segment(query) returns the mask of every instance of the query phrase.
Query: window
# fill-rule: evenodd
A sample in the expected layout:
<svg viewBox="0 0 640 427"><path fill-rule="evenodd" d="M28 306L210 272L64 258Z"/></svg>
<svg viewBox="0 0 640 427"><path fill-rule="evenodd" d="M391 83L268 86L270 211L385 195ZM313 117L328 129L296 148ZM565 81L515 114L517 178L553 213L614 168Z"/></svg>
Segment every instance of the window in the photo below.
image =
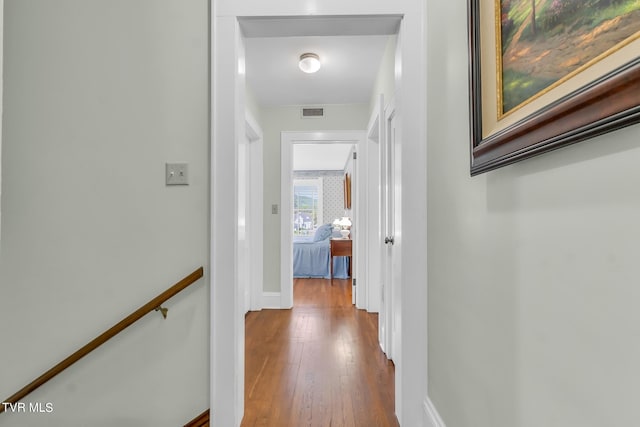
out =
<svg viewBox="0 0 640 427"><path fill-rule="evenodd" d="M323 223L322 212L322 200L323 196L322 183L322 178L314 179L294 179L293 192L293 231L295 236L312 236L316 228Z"/></svg>

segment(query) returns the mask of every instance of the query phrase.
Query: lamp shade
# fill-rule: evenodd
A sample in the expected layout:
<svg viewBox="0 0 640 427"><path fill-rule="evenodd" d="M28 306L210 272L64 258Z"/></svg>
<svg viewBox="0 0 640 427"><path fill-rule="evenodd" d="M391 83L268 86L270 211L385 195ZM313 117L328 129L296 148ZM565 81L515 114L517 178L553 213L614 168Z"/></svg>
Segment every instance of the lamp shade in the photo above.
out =
<svg viewBox="0 0 640 427"><path fill-rule="evenodd" d="M343 238L348 238L350 233L350 228L352 224L349 217L342 217L338 222L341 228L340 232Z"/></svg>
<svg viewBox="0 0 640 427"><path fill-rule="evenodd" d="M341 217L343 218L339 221L339 225L345 228L351 227L352 223L351 224L350 218L346 217Z"/></svg>
<svg viewBox="0 0 640 427"><path fill-rule="evenodd" d="M303 72L308 73L315 73L320 69L321 65L320 60L318 55L314 53L305 53L300 56L299 67Z"/></svg>

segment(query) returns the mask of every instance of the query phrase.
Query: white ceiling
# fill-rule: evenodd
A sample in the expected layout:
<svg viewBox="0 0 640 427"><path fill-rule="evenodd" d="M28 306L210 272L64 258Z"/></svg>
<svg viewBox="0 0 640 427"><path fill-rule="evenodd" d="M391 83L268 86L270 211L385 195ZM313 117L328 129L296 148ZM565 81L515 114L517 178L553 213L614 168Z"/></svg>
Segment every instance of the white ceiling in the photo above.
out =
<svg viewBox="0 0 640 427"><path fill-rule="evenodd" d="M245 38L262 37L324 36L384 35L397 34L402 16L400 15L335 15L331 16L313 15L303 16L281 16L259 17L239 17L239 25Z"/></svg>
<svg viewBox="0 0 640 427"><path fill-rule="evenodd" d="M246 81L260 106L277 106L290 105L319 106L333 104L369 103L383 54L389 37L397 33L402 17L397 15L381 16L335 16L275 17L244 17L239 20L245 43L245 65ZM324 143L320 144L295 144L293 152L294 170L343 170L352 146L348 144ZM306 74L298 69L299 55L310 51L319 55L322 66L316 74Z"/></svg>
<svg viewBox="0 0 640 427"><path fill-rule="evenodd" d="M391 35L397 32L401 17L391 16L293 17L241 18L239 23L245 38L245 59L246 81L261 106L295 105L314 105L361 103L368 103L387 41ZM299 55L310 51L319 55L322 66L316 74L306 74L298 69Z"/></svg>
<svg viewBox="0 0 640 427"><path fill-rule="evenodd" d="M343 170L346 164L352 145L343 143L319 143L315 144L293 144L293 170L309 171L312 170Z"/></svg>
<svg viewBox="0 0 640 427"><path fill-rule="evenodd" d="M313 36L311 37L287 37L249 38L245 40L246 52L246 81L261 106L291 105L315 105L361 103L369 102L388 36ZM306 74L297 67L300 55L307 52L315 53L320 56L321 69L315 74Z"/></svg>

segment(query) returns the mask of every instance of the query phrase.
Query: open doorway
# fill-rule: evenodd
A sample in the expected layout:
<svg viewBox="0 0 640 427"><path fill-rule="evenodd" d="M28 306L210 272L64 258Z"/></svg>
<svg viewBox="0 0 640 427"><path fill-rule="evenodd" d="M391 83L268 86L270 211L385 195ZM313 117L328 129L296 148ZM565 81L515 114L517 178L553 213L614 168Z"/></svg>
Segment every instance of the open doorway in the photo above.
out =
<svg viewBox="0 0 640 427"><path fill-rule="evenodd" d="M281 220L281 249L282 301L285 308L294 306L293 285L295 278L327 279L330 286L333 279L350 279L352 304L356 302L355 279L358 275L357 259L358 251L363 245L357 231L359 225L366 220L359 215L357 197L359 190L358 170L354 158L358 148L364 142L364 132L356 131L344 132L283 132L281 139L281 197L283 209ZM304 204L314 206L315 202L316 212L304 209ZM296 183L300 183L300 192L296 191Z"/></svg>
<svg viewBox="0 0 640 427"><path fill-rule="evenodd" d="M421 327L403 329L402 325L426 325L425 314L426 291L424 286L425 268L423 256L426 252L426 208L424 182L426 155L422 142L424 135L423 77L424 73L423 55L425 44L421 31L423 18L419 1L402 1L398 3L368 2L350 3L348 10L334 2L323 4L311 12L305 9L303 4L291 2L266 6L256 2L237 3L224 1L213 11L214 37L218 42L214 47L213 122L212 166L217 176L228 176L231 182L212 179L212 204L220 206L234 199L234 166L237 160L236 144L238 131L237 113L244 103L243 88L244 73L238 73L238 61L243 62L242 32L238 23L238 16L270 16L277 20L284 16L314 14L317 18L306 15L305 19L331 20L326 15L347 15L351 18L360 13L397 13L403 16L398 45L403 61L396 79L402 83L397 88L401 96L397 97L397 106L404 116L398 123L398 148L402 154L399 159L401 178L397 181L398 195L409 193L411 197L402 197L397 218L401 224L411 225L411 233L402 233L402 227L396 227L395 252L402 255L393 267L402 272L402 284L397 302L399 320L396 324L402 334L398 346L403 351L396 365L395 388L397 399L396 412L401 422L412 425L422 418L421 404L426 392L426 351ZM212 252L212 406L219 408L234 408L234 418L219 411L215 423L227 425L237 425L242 416L242 383L238 374L244 365L242 346L237 343L244 335L238 330L244 325L244 319L238 316L237 303L241 298L229 283L236 283L235 272L224 272L225 265L237 265L236 254L223 254L224 248L213 239ZM225 228L237 218L224 213L212 216L212 236L236 238ZM268 200L269 195L265 191L265 205L278 212L278 204ZM305 20L305 25L299 26L305 30L314 27ZM271 131L265 125L265 136ZM335 26L330 28L323 31L335 31ZM265 279L265 289L270 286Z"/></svg>

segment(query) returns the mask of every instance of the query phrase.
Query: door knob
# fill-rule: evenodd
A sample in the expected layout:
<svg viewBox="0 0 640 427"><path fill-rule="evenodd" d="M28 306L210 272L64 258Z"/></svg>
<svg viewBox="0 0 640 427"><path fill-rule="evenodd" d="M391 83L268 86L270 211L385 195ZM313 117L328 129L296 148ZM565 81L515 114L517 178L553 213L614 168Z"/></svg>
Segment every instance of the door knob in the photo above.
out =
<svg viewBox="0 0 640 427"><path fill-rule="evenodd" d="M394 238L392 237L385 237L384 243L386 244L390 244L393 245L394 243Z"/></svg>

